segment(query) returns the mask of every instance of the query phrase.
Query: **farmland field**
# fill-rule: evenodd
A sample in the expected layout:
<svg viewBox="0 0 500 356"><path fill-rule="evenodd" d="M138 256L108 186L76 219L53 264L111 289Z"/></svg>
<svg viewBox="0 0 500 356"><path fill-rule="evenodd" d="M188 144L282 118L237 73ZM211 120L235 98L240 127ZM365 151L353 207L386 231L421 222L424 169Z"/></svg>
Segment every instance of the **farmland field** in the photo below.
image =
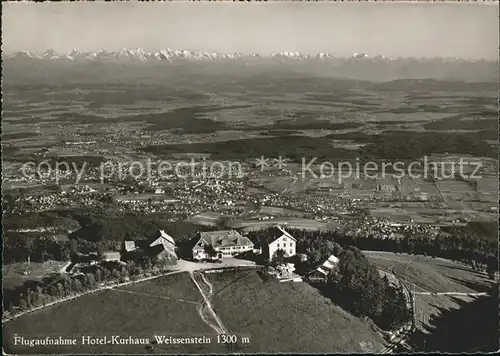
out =
<svg viewBox="0 0 500 356"><path fill-rule="evenodd" d="M246 220L245 221L239 220L233 222L232 225L233 228L240 228L246 231L259 230L279 224L285 224L291 228L309 230L320 230L326 228L326 224L315 220L302 218L296 218L280 217L275 219L269 220L260 221Z"/></svg>

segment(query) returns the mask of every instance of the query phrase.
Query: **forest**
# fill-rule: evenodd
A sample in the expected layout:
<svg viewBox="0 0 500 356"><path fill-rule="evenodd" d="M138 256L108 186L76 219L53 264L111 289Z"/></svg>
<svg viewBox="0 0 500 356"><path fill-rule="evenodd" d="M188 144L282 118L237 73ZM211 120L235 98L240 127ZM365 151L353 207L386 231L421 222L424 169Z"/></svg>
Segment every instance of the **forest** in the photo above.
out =
<svg viewBox="0 0 500 356"><path fill-rule="evenodd" d="M398 253L404 253L424 255L432 257L440 257L472 264L479 266L491 275L498 269L498 241L496 235L496 222L472 222L463 228L448 228L447 235L429 236L424 235L416 236L409 234L400 239L383 239L372 236L358 237L335 231L323 231L292 229L286 229L297 241L297 251L302 251L307 254L311 263L321 263L330 256L332 249L329 245L335 243L343 247L355 247L361 250L384 251ZM262 231L250 232L248 237L258 246L270 241L272 229Z"/></svg>
<svg viewBox="0 0 500 356"><path fill-rule="evenodd" d="M339 262L335 273L331 273L326 282L320 290L334 302L355 315L368 317L384 330L393 330L403 325L411 319L411 312L408 308L402 286L394 286L390 284L386 276L381 277L376 267L370 263L358 248L348 248L340 249L337 255Z"/></svg>
<svg viewBox="0 0 500 356"><path fill-rule="evenodd" d="M391 284L386 276L381 276L375 265L371 264L360 250L351 246L344 248L337 243L330 240L324 240L315 248L306 250L307 260L303 261L296 256L287 258L283 250L278 249L268 265L274 267L288 260L294 262L297 273L307 276L332 255L336 256L339 260L338 264L331 269L326 278L322 280L307 278L308 282L315 287L325 296L329 298L337 305L357 316L370 318L376 325L385 330L392 330L400 327L411 319L411 313L401 285Z"/></svg>
<svg viewBox="0 0 500 356"><path fill-rule="evenodd" d="M48 259L58 260L67 256L75 251L82 252L99 249L104 250L114 250L122 241L147 239L159 229L163 229L178 241L189 241L200 231L208 231L216 228L193 224L183 221L171 222L167 217L158 214L146 215L131 213L119 213L111 214L104 210L94 209L90 211L82 209L35 213L8 218L4 233L4 256L8 256L6 263L25 261L30 254L33 261L42 261ZM498 243L496 222L470 222L464 227L442 227L443 234L436 236L406 234L400 239L383 239L373 236L356 237L337 231L318 231L289 229L290 234L297 238L297 251L310 251L311 261L319 261L322 257L321 250L327 241L335 242L344 247L353 246L363 250L372 250L426 255L471 263L482 266L490 272L497 269L497 257ZM79 228L68 235L68 241L51 241L49 232L17 232L13 230L22 226L57 226L61 225L60 231L76 227ZM257 232L250 232L249 237L258 245L270 239L269 232L265 230ZM25 219L32 223L22 225Z"/></svg>

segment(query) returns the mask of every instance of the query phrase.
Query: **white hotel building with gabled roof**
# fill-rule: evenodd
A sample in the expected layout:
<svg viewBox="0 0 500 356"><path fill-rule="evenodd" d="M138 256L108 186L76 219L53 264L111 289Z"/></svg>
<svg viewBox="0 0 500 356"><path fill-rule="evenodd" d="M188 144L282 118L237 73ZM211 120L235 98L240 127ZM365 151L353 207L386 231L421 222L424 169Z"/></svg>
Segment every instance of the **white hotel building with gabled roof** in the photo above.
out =
<svg viewBox="0 0 500 356"><path fill-rule="evenodd" d="M272 228L272 241L268 245L268 257L270 261L275 254L277 250L282 249L285 253L285 257L290 257L296 255L296 239L291 235L282 227L278 225Z"/></svg>

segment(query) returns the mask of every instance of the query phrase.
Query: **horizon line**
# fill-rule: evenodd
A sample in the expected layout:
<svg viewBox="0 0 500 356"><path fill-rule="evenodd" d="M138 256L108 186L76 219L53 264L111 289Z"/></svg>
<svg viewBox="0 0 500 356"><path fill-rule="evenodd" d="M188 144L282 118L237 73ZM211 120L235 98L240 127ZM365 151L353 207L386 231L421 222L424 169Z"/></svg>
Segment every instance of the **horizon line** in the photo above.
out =
<svg viewBox="0 0 500 356"><path fill-rule="evenodd" d="M485 61L492 62L499 61L499 57L495 58L476 57L446 56L434 56L430 57L426 56L400 56L392 57L386 56L382 53L371 55L366 52L353 52L350 56L342 55L336 55L332 52L306 52L292 51L256 52L234 51L235 52L212 51L206 51L201 49L197 50L181 48L179 49L168 47L161 47L154 51L147 51L140 47L124 47L118 50L107 50L103 48L87 51L81 51L75 48L69 51L57 51L50 47L40 51L33 51L23 48L23 49L3 51L3 54L8 55L14 55L18 53L26 52L38 55L43 55L51 51L55 52L57 54L63 54L68 55L74 51L84 54L89 53L104 52L112 54L127 50L142 50L146 54L153 54L162 50L167 50L179 52L204 53L215 54L225 54L223 55L238 54L244 56L260 56L267 57L278 54L296 54L306 56L318 56L322 54L330 55L334 59L347 59L359 56L365 56L365 58L372 58L383 57L383 59L391 60L406 59L418 59L422 60L437 59L456 59L470 61Z"/></svg>

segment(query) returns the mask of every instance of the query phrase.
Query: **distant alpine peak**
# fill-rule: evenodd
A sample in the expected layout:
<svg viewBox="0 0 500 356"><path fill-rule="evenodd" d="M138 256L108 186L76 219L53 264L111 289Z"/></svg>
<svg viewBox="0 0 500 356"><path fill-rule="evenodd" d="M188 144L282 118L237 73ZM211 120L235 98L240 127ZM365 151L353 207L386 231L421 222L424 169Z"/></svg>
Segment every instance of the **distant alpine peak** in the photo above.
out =
<svg viewBox="0 0 500 356"><path fill-rule="evenodd" d="M132 49L126 48L122 48L116 55L116 57L125 57L136 58L142 60L147 60L148 54L141 48Z"/></svg>
<svg viewBox="0 0 500 356"><path fill-rule="evenodd" d="M278 53L273 53L272 52L271 57L282 57L299 58L306 58L310 56L307 54L296 52L280 52Z"/></svg>
<svg viewBox="0 0 500 356"><path fill-rule="evenodd" d="M171 62L182 60L188 61L211 60L226 60L260 58L266 58L284 60L347 60L376 61L394 61L381 54L373 56L371 56L364 52L354 53L349 57L334 56L331 52L322 52L314 54L287 51L268 53L270 54L246 53L236 52L228 53L201 51L194 51L183 49L174 49L167 47L152 52L148 52L142 48L123 48L117 51L107 51L103 49L87 52L82 52L77 49L72 49L68 54L62 54L58 53L52 49L48 49L42 53L36 53L25 50L19 51L10 55L6 55L4 58L55 60L69 60L73 61L102 60L110 61L114 60L165 61ZM457 58L398 58L398 60L455 61L468 61L468 60Z"/></svg>
<svg viewBox="0 0 500 356"><path fill-rule="evenodd" d="M352 58L357 59L367 59L371 57L368 54L364 53L354 53L352 57Z"/></svg>
<svg viewBox="0 0 500 356"><path fill-rule="evenodd" d="M317 57L321 59L330 59L335 57L332 54L324 52L322 52L317 54Z"/></svg>
<svg viewBox="0 0 500 356"><path fill-rule="evenodd" d="M366 53L353 53L352 58L351 56L352 59L369 60L392 60L392 59L387 57L382 54L374 55L376 56L371 56Z"/></svg>
<svg viewBox="0 0 500 356"><path fill-rule="evenodd" d="M39 58L38 55L27 50L22 50L13 54L12 57L19 58L30 58L35 59Z"/></svg>

